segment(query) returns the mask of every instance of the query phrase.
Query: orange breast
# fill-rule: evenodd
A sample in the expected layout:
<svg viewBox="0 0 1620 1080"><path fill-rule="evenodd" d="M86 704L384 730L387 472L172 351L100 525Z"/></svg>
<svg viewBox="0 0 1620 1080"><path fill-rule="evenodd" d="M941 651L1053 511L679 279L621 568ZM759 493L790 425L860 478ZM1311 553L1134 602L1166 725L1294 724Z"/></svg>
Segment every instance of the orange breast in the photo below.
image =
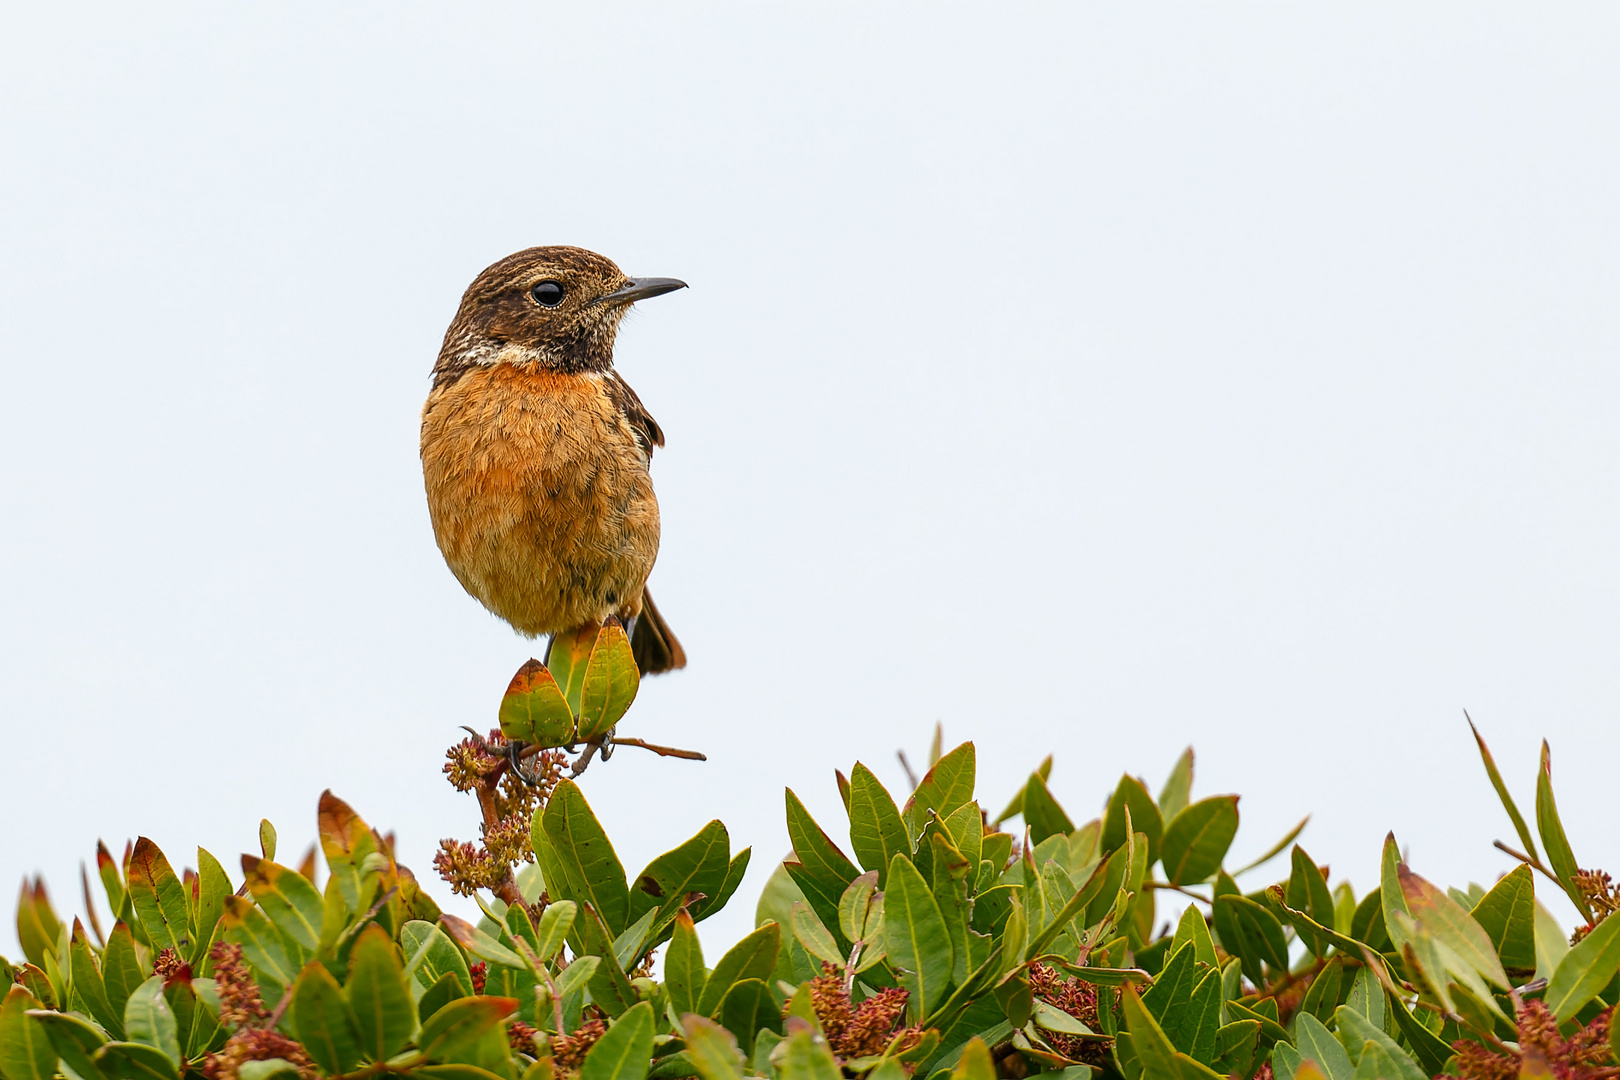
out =
<svg viewBox="0 0 1620 1080"><path fill-rule="evenodd" d="M594 374L568 375L503 363L474 369L430 396L422 416L421 449L428 502L436 539L448 564L467 591L520 632L530 636L566 630L614 614L639 614L641 593L657 555L660 518L644 452Z"/></svg>

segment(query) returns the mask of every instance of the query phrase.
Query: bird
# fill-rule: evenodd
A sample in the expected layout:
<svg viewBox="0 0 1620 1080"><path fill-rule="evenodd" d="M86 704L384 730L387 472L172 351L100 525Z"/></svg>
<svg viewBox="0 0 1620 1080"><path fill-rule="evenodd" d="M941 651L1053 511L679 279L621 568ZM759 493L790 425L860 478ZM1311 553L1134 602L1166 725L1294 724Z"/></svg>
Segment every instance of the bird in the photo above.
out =
<svg viewBox="0 0 1620 1080"><path fill-rule="evenodd" d="M661 543L659 507L648 468L654 451L665 443L663 430L613 365L616 330L634 303L688 287L678 278L630 277L605 256L574 246L541 246L518 251L486 268L469 284L442 341L421 419L420 452L432 529L445 562L466 591L523 636L555 635L617 618L628 630L637 667L644 676L685 667L687 655L645 588Z"/></svg>

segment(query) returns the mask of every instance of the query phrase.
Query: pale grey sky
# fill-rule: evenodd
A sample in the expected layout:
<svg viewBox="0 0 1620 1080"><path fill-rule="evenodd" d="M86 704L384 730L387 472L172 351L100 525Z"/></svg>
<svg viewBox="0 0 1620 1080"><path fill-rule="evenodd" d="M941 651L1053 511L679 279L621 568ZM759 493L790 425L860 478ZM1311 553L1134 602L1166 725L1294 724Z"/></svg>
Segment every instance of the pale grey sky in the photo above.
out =
<svg viewBox="0 0 1620 1080"><path fill-rule="evenodd" d="M0 41L0 347L4 360L0 554L0 885L44 870L61 908L76 908L77 861L140 830L180 862L201 842L232 868L268 815L291 852L313 839L316 796L328 785L400 840L403 858L448 902L428 863L441 836L475 836L476 806L439 779L440 754L462 723L488 727L508 677L535 650L465 596L441 562L427 523L415 439L427 373L462 288L487 263L529 244L575 243L693 288L646 304L621 335L619 366L669 434L654 466L665 527L654 592L693 659L688 670L646 684L625 732L708 751L706 766L619 755L585 783L631 871L717 816L759 856L719 936L745 925L768 867L785 851L784 784L840 833L833 769L862 758L898 788L897 745L920 755L933 724L979 743L983 791L998 804L1049 750L1056 796L1080 819L1127 769L1158 784L1186 743L1199 749L1199 792L1243 792L1240 862L1311 811L1307 850L1366 889L1388 828L1438 882L1488 881L1508 864L1489 844L1509 834L1462 723L1469 708L1526 800L1539 737L1551 737L1560 799L1582 864L1620 867L1612 795L1620 685L1620 14L1609 4L373 5L11 5Z"/></svg>

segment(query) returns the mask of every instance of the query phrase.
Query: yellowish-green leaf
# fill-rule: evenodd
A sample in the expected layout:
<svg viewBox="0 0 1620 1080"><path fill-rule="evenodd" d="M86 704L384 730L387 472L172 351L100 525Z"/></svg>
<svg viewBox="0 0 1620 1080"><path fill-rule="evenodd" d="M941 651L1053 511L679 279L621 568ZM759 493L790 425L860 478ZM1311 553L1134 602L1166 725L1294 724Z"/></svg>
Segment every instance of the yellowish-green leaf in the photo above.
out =
<svg viewBox="0 0 1620 1080"><path fill-rule="evenodd" d="M515 674L502 699L498 713L501 732L509 739L517 739L544 747L564 746L573 740L575 724L573 712L552 674L537 660L531 658Z"/></svg>

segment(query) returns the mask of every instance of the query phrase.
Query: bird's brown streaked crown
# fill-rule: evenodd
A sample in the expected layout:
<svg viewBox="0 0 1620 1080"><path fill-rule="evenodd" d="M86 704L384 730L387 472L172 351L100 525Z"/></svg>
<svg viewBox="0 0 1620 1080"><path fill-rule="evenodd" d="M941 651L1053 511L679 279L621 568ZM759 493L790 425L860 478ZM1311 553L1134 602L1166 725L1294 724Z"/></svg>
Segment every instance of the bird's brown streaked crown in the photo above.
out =
<svg viewBox="0 0 1620 1080"><path fill-rule="evenodd" d="M608 258L574 246L544 246L522 250L487 267L466 289L455 317L447 331L434 371L434 388L449 384L473 367L505 363L539 366L567 374L610 369L618 325L634 301L685 287L685 282L664 278L629 278Z"/></svg>

